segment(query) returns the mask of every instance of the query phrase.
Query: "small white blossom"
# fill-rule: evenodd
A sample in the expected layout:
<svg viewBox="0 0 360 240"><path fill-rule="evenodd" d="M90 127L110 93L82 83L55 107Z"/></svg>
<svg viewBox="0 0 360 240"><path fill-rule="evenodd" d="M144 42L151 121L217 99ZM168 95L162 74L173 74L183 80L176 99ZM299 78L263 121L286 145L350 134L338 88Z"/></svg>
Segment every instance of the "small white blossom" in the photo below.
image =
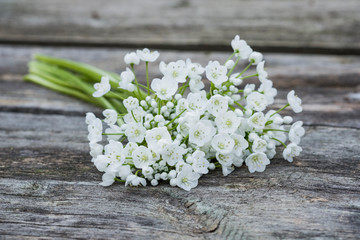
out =
<svg viewBox="0 0 360 240"><path fill-rule="evenodd" d="M178 174L176 178L176 180L177 186L187 191L191 191L190 190L198 185L198 180L200 176L198 173L194 172L191 166L189 165L184 165L182 168L182 169Z"/></svg>
<svg viewBox="0 0 360 240"><path fill-rule="evenodd" d="M249 58L249 56L253 51L249 45L247 44L245 40L241 40L239 36L240 35L236 35L234 39L231 41L231 45L235 53L236 58L237 57L240 57L241 59L245 59Z"/></svg>
<svg viewBox="0 0 360 240"><path fill-rule="evenodd" d="M171 62L168 64L161 64L162 66L160 70L164 75L167 78L175 82L182 83L186 82L186 78L188 74L188 70L186 66L185 61L181 60L179 60L175 62Z"/></svg>
<svg viewBox="0 0 360 240"><path fill-rule="evenodd" d="M268 164L270 164L270 162L266 155L263 153L252 153L246 158L245 162L248 167L250 173L254 173L255 171L259 172L263 172Z"/></svg>
<svg viewBox="0 0 360 240"><path fill-rule="evenodd" d="M231 136L225 133L221 133L214 136L211 142L211 146L215 149L215 151L220 153L223 154L227 154L231 152L232 151L235 144L234 140L231 137Z"/></svg>
<svg viewBox="0 0 360 240"><path fill-rule="evenodd" d="M287 96L287 100L290 105L290 106L295 113L303 112L302 111L301 102L302 104L302 102L300 98L295 95L295 91L293 90L289 92Z"/></svg>
<svg viewBox="0 0 360 240"><path fill-rule="evenodd" d="M105 118L104 121L105 122L109 125L112 125L116 123L118 115L116 111L112 109L107 109L103 111L103 114Z"/></svg>
<svg viewBox="0 0 360 240"><path fill-rule="evenodd" d="M251 53L249 57L249 61L252 62L254 63L251 65L256 65L262 61L263 59L263 55L260 53L255 51Z"/></svg>
<svg viewBox="0 0 360 240"><path fill-rule="evenodd" d="M149 148L153 150L154 152L159 153L161 145L159 144L161 143L160 140L170 140L171 142L171 136L166 127L158 127L147 131L146 134L145 139Z"/></svg>
<svg viewBox="0 0 360 240"><path fill-rule="evenodd" d="M223 113L227 112L229 103L228 104L228 99L218 94L213 96L208 100L207 108L208 112L215 116L221 115Z"/></svg>
<svg viewBox="0 0 360 240"><path fill-rule="evenodd" d="M200 75L204 73L205 69L198 63L192 63L191 59L187 58L189 59L186 59L186 65L188 72L188 76L191 78L189 79L196 78Z"/></svg>
<svg viewBox="0 0 360 240"><path fill-rule="evenodd" d="M128 124L127 123L127 127L125 131L125 135L127 136L129 141L134 142L141 143L144 139L146 132L146 128L140 123L133 122Z"/></svg>
<svg viewBox="0 0 360 240"><path fill-rule="evenodd" d="M175 81L166 77L165 77L161 79L153 79L152 84L151 82L151 87L156 93L156 94L160 99L165 100L169 100L176 92L178 88L178 83Z"/></svg>
<svg viewBox="0 0 360 240"><path fill-rule="evenodd" d="M267 145L268 143L264 140L260 138L258 138L254 140L252 147L253 152L257 153L258 152L265 152L267 149Z"/></svg>
<svg viewBox="0 0 360 240"><path fill-rule="evenodd" d="M95 118L88 126L88 132L89 130L88 139L91 142L98 142L102 140L102 131L103 129L101 120L97 118Z"/></svg>
<svg viewBox="0 0 360 240"><path fill-rule="evenodd" d="M210 164L208 160L205 157L205 153L202 151L197 150L191 155L192 161L193 159L192 167L194 171L200 174L207 174L208 172L209 164Z"/></svg>
<svg viewBox="0 0 360 240"><path fill-rule="evenodd" d="M295 143L289 143L285 149L284 148L283 155L284 159L285 159L290 162L294 161L293 160L293 157L299 156L301 151L302 151L302 148L300 147Z"/></svg>
<svg viewBox="0 0 360 240"><path fill-rule="evenodd" d="M266 120L264 115L263 112L257 112L251 116L248 120L247 122L249 126L257 130L262 130L265 126Z"/></svg>
<svg viewBox="0 0 360 240"><path fill-rule="evenodd" d="M198 76L191 78L189 82L190 91L196 93L196 92L200 92L205 86L206 85L202 82L202 78L201 76Z"/></svg>
<svg viewBox="0 0 360 240"><path fill-rule="evenodd" d="M157 59L160 55L158 51L150 52L150 50L146 48L142 49L144 50L137 50L136 53L141 60L145 62L153 62L157 60Z"/></svg>
<svg viewBox="0 0 360 240"><path fill-rule="evenodd" d="M227 73L227 68L219 63L218 61L210 61L206 67L206 76L216 87L220 87L220 85L228 80Z"/></svg>
<svg viewBox="0 0 360 240"><path fill-rule="evenodd" d="M146 185L146 180L143 178L141 178L135 175L129 175L126 179L125 186L129 186L127 185L134 186L140 186L138 185L146 186L147 184Z"/></svg>
<svg viewBox="0 0 360 240"><path fill-rule="evenodd" d="M153 160L151 150L143 146L140 146L134 150L132 154L133 162L136 168L142 168L147 167L154 163L155 161Z"/></svg>
<svg viewBox="0 0 360 240"><path fill-rule="evenodd" d="M302 121L296 121L291 127L289 131L289 140L294 143L299 144L301 140L301 137L304 136L305 132L304 128L302 127L303 123Z"/></svg>
<svg viewBox="0 0 360 240"><path fill-rule="evenodd" d="M234 145L233 152L237 157L241 157L243 155L242 152L246 149L248 148L249 144L247 140L242 136L238 134L232 134L231 137L232 137L234 141Z"/></svg>
<svg viewBox="0 0 360 240"><path fill-rule="evenodd" d="M100 183L99 184L105 187L109 186L113 184L115 180L114 181L115 177L115 174L108 172L107 172L103 174L102 178L102 182Z"/></svg>
<svg viewBox="0 0 360 240"><path fill-rule="evenodd" d="M183 159L183 155L187 153L187 151L176 143L171 143L173 144L168 144L164 149L161 154L163 158L167 163L168 165L173 166L179 161Z"/></svg>
<svg viewBox="0 0 360 240"><path fill-rule="evenodd" d="M94 85L94 89L97 90L93 93L93 97L101 97L106 94L106 93L110 91L111 87L109 77L107 76L103 76L100 83L95 83Z"/></svg>
<svg viewBox="0 0 360 240"><path fill-rule="evenodd" d="M256 70L258 75L259 80L262 82L266 80L268 76L268 74L264 69L264 67L265 61L261 61L261 62L257 64Z"/></svg>
<svg viewBox="0 0 360 240"><path fill-rule="evenodd" d="M236 115L233 111L229 111L218 115L215 119L215 122L218 128L218 131L221 133L228 133L230 134L235 132L240 124L241 120L241 118Z"/></svg>
<svg viewBox="0 0 360 240"><path fill-rule="evenodd" d="M216 129L212 126L211 122L207 120L201 120L195 124L191 126L190 125L189 136L189 140L190 142L195 144L200 147L205 145L207 142L211 141L212 136L216 133Z"/></svg>
<svg viewBox="0 0 360 240"><path fill-rule="evenodd" d="M138 123L143 122L143 118L145 117L146 113L143 109L142 107L138 107L132 110L123 117L124 120L126 124L136 122Z"/></svg>
<svg viewBox="0 0 360 240"><path fill-rule="evenodd" d="M131 64L139 65L138 64L140 63L140 59L138 55L134 52L130 52L132 53L127 53L124 57L124 61L125 63L130 65Z"/></svg>
<svg viewBox="0 0 360 240"><path fill-rule="evenodd" d="M189 93L187 97L188 108L194 111L196 111L200 114L202 114L204 113L207 106L207 102L206 93L204 90L196 93Z"/></svg>
<svg viewBox="0 0 360 240"><path fill-rule="evenodd" d="M127 98L123 101L123 103L124 105L128 112L129 111L133 110L139 107L139 101L138 99L131 96Z"/></svg>
<svg viewBox="0 0 360 240"><path fill-rule="evenodd" d="M246 100L247 102L247 107L248 107L253 110L260 112L265 110L267 106L267 100L264 94L262 94L258 92L253 92L248 95Z"/></svg>
<svg viewBox="0 0 360 240"><path fill-rule="evenodd" d="M235 157L234 155L230 153L226 154L223 154L219 152L216 153L216 158L221 165L223 166L227 166L227 167L232 165L233 163L233 161Z"/></svg>

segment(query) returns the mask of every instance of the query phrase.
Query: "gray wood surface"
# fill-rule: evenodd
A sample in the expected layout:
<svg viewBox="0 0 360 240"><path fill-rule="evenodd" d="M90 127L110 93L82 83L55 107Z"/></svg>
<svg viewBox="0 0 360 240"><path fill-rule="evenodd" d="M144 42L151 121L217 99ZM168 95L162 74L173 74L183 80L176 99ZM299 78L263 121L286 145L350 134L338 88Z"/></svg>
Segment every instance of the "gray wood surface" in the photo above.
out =
<svg viewBox="0 0 360 240"><path fill-rule="evenodd" d="M121 46L134 45L148 46L153 45L164 48L219 49L229 49L229 42L238 33L254 46L264 49L302 51L308 52L331 51L351 53L360 53L360 17L359 13L360 5L359 0L308 0L304 1L262 0L225 0L220 2L216 0L174 0L140 1L142 0L124 1L109 0L105 2L101 1L77 0L47 0L45 5L43 0L26 1L22 0L0 0L0 42L21 42L52 44L70 44L117 45Z"/></svg>
<svg viewBox="0 0 360 240"><path fill-rule="evenodd" d="M117 184L105 189L98 185L101 175L90 161L84 118L85 111L94 111L100 114L100 109L21 80L22 74L26 73L26 64L32 53L42 53L84 61L105 69L119 72L124 68L122 57L131 49L48 47L36 47L1 45L0 50L0 108L0 137L5 140L0 142L0 239L39 238L153 239L357 239L360 233L360 184L359 180L360 138L359 56L335 56L280 54L265 54L269 73L280 93L273 107L284 105L288 89L294 88L303 99L304 112L295 117L304 121L307 132L301 144L305 151L292 163L287 163L279 153L263 173L250 174L245 167L240 168L226 178L217 170L201 178L198 187L189 192L163 184L157 187L133 188ZM161 58L166 61L183 59L187 56L204 64L210 59L227 59L227 53L161 51ZM139 77L144 77L144 68L138 67ZM151 71L153 77L159 72L156 68Z"/></svg>

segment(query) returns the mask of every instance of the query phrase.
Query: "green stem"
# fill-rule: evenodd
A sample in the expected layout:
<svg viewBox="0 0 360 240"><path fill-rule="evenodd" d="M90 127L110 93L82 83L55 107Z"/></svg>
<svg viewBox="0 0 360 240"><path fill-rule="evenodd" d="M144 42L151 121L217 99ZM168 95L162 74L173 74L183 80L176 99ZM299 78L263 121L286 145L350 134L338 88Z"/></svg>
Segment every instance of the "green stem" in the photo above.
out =
<svg viewBox="0 0 360 240"><path fill-rule="evenodd" d="M224 65L230 60L232 59L235 54L235 52L226 60Z"/></svg>
<svg viewBox="0 0 360 240"><path fill-rule="evenodd" d="M276 114L280 112L289 106L290 106L290 104L286 104L286 105L278 110L272 114L270 115L269 119Z"/></svg>
<svg viewBox="0 0 360 240"><path fill-rule="evenodd" d="M238 57L235 63L234 64L234 65L231 69L227 74L228 78L229 77L237 65L240 59L240 57Z"/></svg>
<svg viewBox="0 0 360 240"><path fill-rule="evenodd" d="M276 138L270 138L282 144L284 147L285 149L287 146L287 145L278 139Z"/></svg>
<svg viewBox="0 0 360 240"><path fill-rule="evenodd" d="M259 76L257 75L259 74L252 74L254 75L250 75L240 78L243 79Z"/></svg>
<svg viewBox="0 0 360 240"><path fill-rule="evenodd" d="M243 71L239 73L236 77L237 79L239 77L247 71L253 63L254 62L250 62L244 69Z"/></svg>
<svg viewBox="0 0 360 240"><path fill-rule="evenodd" d="M262 130L265 132L270 131L275 131L286 132L290 132L288 130L274 129L266 129Z"/></svg>
<svg viewBox="0 0 360 240"><path fill-rule="evenodd" d="M247 110L239 103L234 101L234 105L235 104L241 108L245 111Z"/></svg>
<svg viewBox="0 0 360 240"><path fill-rule="evenodd" d="M174 118L169 122L166 124L164 125L167 127L169 125L182 115L187 109L185 109Z"/></svg>
<svg viewBox="0 0 360 240"><path fill-rule="evenodd" d="M131 68L135 78L134 81L137 87L137 90L139 98L141 98L141 93L140 90L141 92L139 85L139 84L136 77L135 73L134 64L131 64Z"/></svg>
<svg viewBox="0 0 360 240"><path fill-rule="evenodd" d="M150 88L149 75L148 66L148 62L146 62L146 73L147 87L147 93L149 97L150 95Z"/></svg>

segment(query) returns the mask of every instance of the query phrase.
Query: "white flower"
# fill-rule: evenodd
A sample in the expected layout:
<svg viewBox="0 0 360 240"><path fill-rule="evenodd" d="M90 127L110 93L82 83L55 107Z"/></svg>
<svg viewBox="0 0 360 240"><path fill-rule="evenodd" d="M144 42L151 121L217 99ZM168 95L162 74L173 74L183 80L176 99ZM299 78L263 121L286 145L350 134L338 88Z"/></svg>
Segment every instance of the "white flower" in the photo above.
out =
<svg viewBox="0 0 360 240"><path fill-rule="evenodd" d="M131 92L133 92L135 90L135 86L132 82L135 78L135 76L133 72L128 68L126 68L126 71L123 71L120 76L119 87L119 88L127 90Z"/></svg>
<svg viewBox="0 0 360 240"><path fill-rule="evenodd" d="M129 175L126 179L125 186L129 186L127 185L134 186L140 186L138 185L146 186L147 184L145 179L137 176L135 175Z"/></svg>
<svg viewBox="0 0 360 240"><path fill-rule="evenodd" d="M112 109L107 109L102 112L105 118L104 121L105 122L109 125L112 125L116 123L118 115L116 111Z"/></svg>
<svg viewBox="0 0 360 240"><path fill-rule="evenodd" d="M223 133L222 133L214 136L211 142L211 146L215 149L215 151L220 153L222 154L226 154L230 153L233 149L235 143L233 139L233 138L230 137L230 135Z"/></svg>
<svg viewBox="0 0 360 240"><path fill-rule="evenodd" d="M121 165L118 169L117 173L116 171L116 176L120 177L123 180L125 180L128 176L132 174L132 172L129 165Z"/></svg>
<svg viewBox="0 0 360 240"><path fill-rule="evenodd" d="M231 137L233 138L234 142L234 147L233 152L237 157L241 157L243 154L242 155L243 150L245 150L249 145L247 140L242 136L238 134L232 134Z"/></svg>
<svg viewBox="0 0 360 240"><path fill-rule="evenodd" d="M159 141L163 139L166 140L170 140L171 142L171 136L166 127L158 127L147 131L146 134L145 139L149 148L153 150L154 152L159 153L160 153L160 145Z"/></svg>
<svg viewBox="0 0 360 240"><path fill-rule="evenodd" d="M88 140L91 142L98 142L102 140L102 129L103 131L102 123L100 119L96 118L88 125L88 132L89 130Z"/></svg>
<svg viewBox="0 0 360 240"><path fill-rule="evenodd" d="M240 40L240 39L239 35L236 35L234 39L231 41L231 45L233 49L236 54L235 55L236 57L240 57L242 59L247 59L249 56L253 51L248 44L244 40Z"/></svg>
<svg viewBox="0 0 360 240"><path fill-rule="evenodd" d="M95 113L89 112L85 114L87 115L86 116L85 123L89 125L90 124L96 119L96 116L93 114Z"/></svg>
<svg viewBox="0 0 360 240"><path fill-rule="evenodd" d="M189 82L190 91L195 93L201 91L201 89L203 89L205 85L202 81L202 77L201 76L198 76L191 78Z"/></svg>
<svg viewBox="0 0 360 240"><path fill-rule="evenodd" d="M256 130L262 130L265 126L266 120L264 115L263 112L257 112L251 116L247 121L248 125Z"/></svg>
<svg viewBox="0 0 360 240"><path fill-rule="evenodd" d="M185 61L181 60L179 60L175 62L171 62L168 64L162 64L161 71L164 75L167 78L172 80L173 81L177 82L182 83L186 82L186 78L188 74L188 70L186 66Z"/></svg>
<svg viewBox="0 0 360 240"><path fill-rule="evenodd" d="M200 75L204 73L205 69L198 63L192 63L191 59L187 58L189 59L186 59L186 66L188 70L188 76L191 78L189 79L196 78Z"/></svg>
<svg viewBox="0 0 360 240"><path fill-rule="evenodd" d="M200 121L190 127L189 134L189 140L190 142L195 144L200 147L205 145L205 143L209 142L216 132L216 130L212 125L211 121L207 120L200 120Z"/></svg>
<svg viewBox="0 0 360 240"><path fill-rule="evenodd" d="M130 65L131 64L139 65L138 64L140 63L140 59L138 55L134 52L130 52L132 53L127 53L124 57L124 61L125 63Z"/></svg>
<svg viewBox="0 0 360 240"><path fill-rule="evenodd" d="M94 162L94 160L95 160L97 156L101 155L103 153L103 149L104 149L102 145L99 144L94 142L90 142L89 144L90 148L90 155L92 156L92 160L90 161Z"/></svg>
<svg viewBox="0 0 360 240"><path fill-rule="evenodd" d="M227 176L228 175L235 170L234 166L230 165L232 166L228 166L222 165L222 170L223 176Z"/></svg>
<svg viewBox="0 0 360 240"><path fill-rule="evenodd" d="M163 159L164 160L166 161L168 165L173 166L178 162L183 159L183 155L187 153L186 149L185 149L177 144L175 143L174 143L166 145L164 148L161 155L162 155Z"/></svg>
<svg viewBox="0 0 360 240"><path fill-rule="evenodd" d="M123 146L122 143L116 141L110 140L109 144L105 146L105 155L98 155L96 159L94 160L94 164L100 172L101 171L108 171L106 170L111 164L118 163L123 164L122 155Z"/></svg>
<svg viewBox="0 0 360 240"><path fill-rule="evenodd" d="M236 113L233 112L233 111L229 111L218 115L215 119L215 122L218 128L218 131L221 133L228 133L230 134L235 132L240 124L241 120L241 118L237 117Z"/></svg>
<svg viewBox="0 0 360 240"><path fill-rule="evenodd" d="M301 140L301 137L304 136L305 132L304 128L302 127L303 123L302 121L296 121L291 127L289 131L289 140L294 143L299 144Z"/></svg>
<svg viewBox="0 0 360 240"><path fill-rule="evenodd" d="M155 91L157 96L161 99L164 100L168 100L172 98L172 97L176 92L178 88L178 83L170 78L165 77L161 79L161 80L157 78L153 80L151 84L151 88Z"/></svg>
<svg viewBox="0 0 360 240"><path fill-rule="evenodd" d="M208 100L207 108L208 112L215 116L217 116L225 112L227 112L229 103L227 98L218 94L217 94L213 96Z"/></svg>
<svg viewBox="0 0 360 240"><path fill-rule="evenodd" d="M225 67L228 69L230 69L234 67L235 63L233 60L229 60L225 63Z"/></svg>
<svg viewBox="0 0 360 240"><path fill-rule="evenodd" d="M114 182L115 174L108 172L107 172L103 174L102 178L102 182L100 183L99 184L105 187L108 186L112 185Z"/></svg>
<svg viewBox="0 0 360 240"><path fill-rule="evenodd" d="M94 87L96 91L93 93L93 97L101 97L105 94L110 91L111 87L109 77L107 76L103 76L100 83L96 83L95 82Z"/></svg>
<svg viewBox="0 0 360 240"><path fill-rule="evenodd" d="M133 162L136 168L142 168L147 167L154 163L155 162L152 156L150 149L149 149L144 146L140 146L134 150L132 154Z"/></svg>
<svg viewBox="0 0 360 240"><path fill-rule="evenodd" d="M143 118L145 117L146 113L143 109L142 107L138 107L132 110L127 114L123 117L123 118L126 123L139 122L143 122Z"/></svg>
<svg viewBox="0 0 360 240"><path fill-rule="evenodd" d="M268 164L270 164L270 162L266 155L263 153L252 153L246 158L245 162L248 167L250 173L254 173L255 171L259 172L263 172Z"/></svg>
<svg viewBox="0 0 360 240"><path fill-rule="evenodd" d="M205 157L205 153L202 151L197 150L191 155L192 161L193 159L192 167L194 171L200 174L207 174L208 172L209 164L210 164L208 160Z"/></svg>
<svg viewBox="0 0 360 240"><path fill-rule="evenodd" d="M132 154L135 150L136 148L137 150L138 146L135 142L131 142L127 143L127 144L123 150L123 158L127 163L132 162Z"/></svg>
<svg viewBox="0 0 360 240"><path fill-rule="evenodd" d="M274 88L272 88L273 83L272 82L271 80L264 80L260 86L259 85L258 91L263 93L265 95L267 102L268 106L269 105L274 103L274 98L277 94L277 90Z"/></svg>
<svg viewBox="0 0 360 240"><path fill-rule="evenodd" d="M233 159L235 158L234 154L229 153L227 154L223 154L219 152L216 153L216 158L218 161L222 166L226 166L227 167L232 165L233 163Z"/></svg>
<svg viewBox="0 0 360 240"><path fill-rule="evenodd" d="M204 90L196 93L189 93L187 97L188 108L194 111L196 111L200 114L203 114L205 111L207 104L206 92Z"/></svg>
<svg viewBox="0 0 360 240"><path fill-rule="evenodd" d="M178 115L185 110L188 109L188 103L186 99L182 98L177 101L176 110L176 115Z"/></svg>
<svg viewBox="0 0 360 240"><path fill-rule="evenodd" d="M219 65L221 64L217 61L210 61L206 67L206 76L216 87L220 87L220 85L228 80L227 73L227 69L225 66Z"/></svg>
<svg viewBox="0 0 360 240"><path fill-rule="evenodd" d="M139 58L143 61L148 62L152 62L156 61L159 56L160 55L158 51L150 52L150 50L146 48L142 49L144 50L137 50L136 52Z"/></svg>
<svg viewBox="0 0 360 240"><path fill-rule="evenodd" d="M109 135L107 135L107 140L110 141L108 140L113 140L117 141L118 140L123 136L122 133L123 135L123 131L120 126L114 125L110 125L110 127L105 130L106 135L107 134L111 134Z"/></svg>
<svg viewBox="0 0 360 240"><path fill-rule="evenodd" d="M247 107L248 107L253 110L260 112L265 110L267 106L267 100L264 94L262 94L258 92L253 92L248 95L246 100L247 102Z"/></svg>
<svg viewBox="0 0 360 240"><path fill-rule="evenodd" d="M143 141L146 133L146 128L140 123L133 122L128 124L127 123L127 127L125 131L125 135L128 137L128 141L140 143Z"/></svg>
<svg viewBox="0 0 360 240"><path fill-rule="evenodd" d="M302 102L300 98L295 95L295 91L293 90L289 92L287 96L287 100L290 105L290 106L295 113L303 112L302 111L301 102L302 104Z"/></svg>
<svg viewBox="0 0 360 240"><path fill-rule="evenodd" d="M289 143L285 149L284 148L283 155L284 159L285 159L290 162L294 161L293 160L293 157L299 156L301 151L302 151L302 148L300 147L295 143Z"/></svg>
<svg viewBox="0 0 360 240"><path fill-rule="evenodd" d="M191 166L189 165L184 165L182 168L182 169L178 174L176 178L176 180L177 186L187 191L191 191L190 190L198 185L198 180L200 176L198 173L194 172Z"/></svg>
<svg viewBox="0 0 360 240"><path fill-rule="evenodd" d="M267 79L268 75L268 74L264 69L264 67L265 61L261 61L257 66L256 69L258 76L259 80L262 82Z"/></svg>
<svg viewBox="0 0 360 240"><path fill-rule="evenodd" d="M255 51L251 53L249 57L249 61L253 63L252 65L256 65L262 61L263 59L263 55L260 53Z"/></svg>
<svg viewBox="0 0 360 240"><path fill-rule="evenodd" d="M264 140L260 138L258 138L253 141L253 143L252 148L253 152L257 153L258 152L266 152L267 148L267 144L269 144Z"/></svg>
<svg viewBox="0 0 360 240"><path fill-rule="evenodd" d="M135 109L139 107L139 101L138 99L131 96L130 96L124 100L123 103L128 112Z"/></svg>

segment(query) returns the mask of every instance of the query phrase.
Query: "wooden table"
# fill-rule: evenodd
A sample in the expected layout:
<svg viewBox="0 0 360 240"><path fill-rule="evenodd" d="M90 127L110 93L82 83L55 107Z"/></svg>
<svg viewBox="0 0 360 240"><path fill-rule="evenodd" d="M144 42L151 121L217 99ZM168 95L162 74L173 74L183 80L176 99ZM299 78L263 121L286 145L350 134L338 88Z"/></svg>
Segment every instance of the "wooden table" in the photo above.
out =
<svg viewBox="0 0 360 240"><path fill-rule="evenodd" d="M0 135L2 140L0 144L0 239L38 238L167 239L351 239L360 238L360 51L360 2L356 0L267 1L263 0L244 1L232 0L119 1L57 0L42 1L0 0ZM231 52L229 42L237 33L247 40L255 50L264 51L269 74L279 92L274 108L282 106L290 89L294 89L303 100L304 112L295 116L295 120L303 120L306 127L306 135L301 144L305 151L292 163L287 163L279 153L263 173L250 174L244 166L227 177L216 171L201 178L198 187L189 192L163 184L157 187L133 188L118 184L105 188L98 185L101 175L90 161L84 114L89 111L100 113L99 109L74 99L23 81L22 77L27 71L26 64L35 52L82 61L110 70L120 72L124 69L123 55L138 48L149 47L161 50L161 59L165 61L189 58L204 64L213 59L225 60ZM144 67L139 67L139 77L145 78ZM155 66L150 74L154 77L160 74Z"/></svg>

